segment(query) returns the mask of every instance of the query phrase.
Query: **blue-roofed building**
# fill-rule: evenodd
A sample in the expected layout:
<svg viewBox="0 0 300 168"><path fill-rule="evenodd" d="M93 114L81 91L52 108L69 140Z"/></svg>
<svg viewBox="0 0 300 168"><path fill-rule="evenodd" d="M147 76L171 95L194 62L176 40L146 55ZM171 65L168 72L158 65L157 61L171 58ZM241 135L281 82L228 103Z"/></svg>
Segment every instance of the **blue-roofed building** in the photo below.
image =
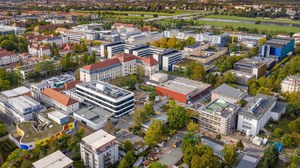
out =
<svg viewBox="0 0 300 168"><path fill-rule="evenodd" d="M260 48L260 57L265 57L269 58L270 57L275 58L281 61L281 60L285 58L289 53L294 51L295 40L294 38L284 37L276 37L264 43Z"/></svg>

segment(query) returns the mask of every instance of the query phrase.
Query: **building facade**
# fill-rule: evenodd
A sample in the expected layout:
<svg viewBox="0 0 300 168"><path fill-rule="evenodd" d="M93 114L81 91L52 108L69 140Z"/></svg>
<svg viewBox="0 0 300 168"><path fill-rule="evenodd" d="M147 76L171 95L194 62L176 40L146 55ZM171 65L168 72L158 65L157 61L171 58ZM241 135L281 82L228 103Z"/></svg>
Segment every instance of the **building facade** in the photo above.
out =
<svg viewBox="0 0 300 168"><path fill-rule="evenodd" d="M291 76L289 76L282 81L281 84L281 91L282 93L289 92L299 92L300 90L300 74L299 76L293 75Z"/></svg>
<svg viewBox="0 0 300 168"><path fill-rule="evenodd" d="M294 50L295 40L294 38L282 37L276 37L278 38L274 38L264 43L260 48L260 56L270 58L268 57L279 59L277 60L281 60L284 59L287 55L292 53Z"/></svg>
<svg viewBox="0 0 300 168"><path fill-rule="evenodd" d="M236 130L237 114L239 108L238 106L220 99L216 99L207 105L201 107L196 111L198 111L200 115L199 119L200 127L205 129L206 130L216 132L225 135L229 134L235 130Z"/></svg>
<svg viewBox="0 0 300 168"><path fill-rule="evenodd" d="M118 118L119 117L129 113L133 112L134 108L134 93L118 87L109 84L104 82L98 81L91 81L93 82L81 83L76 85L76 93L84 99L84 101L88 102L114 114L114 117Z"/></svg>
<svg viewBox="0 0 300 168"><path fill-rule="evenodd" d="M80 150L81 158L85 166L92 168L106 168L113 164L114 163L119 160L118 154L119 156L118 144L115 137L102 130L98 130L100 131L95 132L88 136L83 138L81 143L80 144Z"/></svg>
<svg viewBox="0 0 300 168"><path fill-rule="evenodd" d="M253 97L249 97L245 99L247 103L245 107L241 108L239 112L238 113L238 117L237 130L246 133L246 135L256 136L259 132L271 118L276 121L277 119L278 121L280 117L285 111L285 106L279 104L281 103L277 102L277 98L272 96L262 95L264 94L258 94L257 96Z"/></svg>

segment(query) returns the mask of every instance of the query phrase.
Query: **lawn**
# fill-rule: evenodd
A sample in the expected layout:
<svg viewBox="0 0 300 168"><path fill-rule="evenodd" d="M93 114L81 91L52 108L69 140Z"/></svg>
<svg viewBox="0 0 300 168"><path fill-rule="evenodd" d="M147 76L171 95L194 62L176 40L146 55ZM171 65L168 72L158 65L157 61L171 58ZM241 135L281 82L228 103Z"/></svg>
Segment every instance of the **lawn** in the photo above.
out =
<svg viewBox="0 0 300 168"><path fill-rule="evenodd" d="M270 121L266 124L265 128L269 131L272 132L275 128L279 128L283 129L285 133L288 133L289 132L288 125L288 124L291 120L283 116L278 122L270 122ZM272 127L270 126L271 124L272 126Z"/></svg>
<svg viewBox="0 0 300 168"><path fill-rule="evenodd" d="M258 18L242 17L235 16L223 15L209 15L204 17L204 18L219 19L236 20L240 20L253 21L257 21L259 20L263 22L272 22L283 23L296 24L300 24L300 21L293 20L287 19L279 19L263 18Z"/></svg>
<svg viewBox="0 0 300 168"><path fill-rule="evenodd" d="M117 14L124 14L141 15L152 15L156 14L160 16L168 16L184 14L193 13L201 13L204 11L196 10L177 10L173 13L161 12L156 12L140 11L129 11L113 10L99 10L102 12L113 12ZM89 11L77 11L80 12L91 12ZM95 12L94 10L93 12Z"/></svg>
<svg viewBox="0 0 300 168"><path fill-rule="evenodd" d="M235 23L223 22L209 21L199 20L198 22L205 25L209 25L219 27L232 26L233 28L244 27L251 29L252 28L257 28L259 30L277 31L295 32L299 32L300 30L300 28L298 27L289 27L285 26L269 25L258 24L246 23Z"/></svg>

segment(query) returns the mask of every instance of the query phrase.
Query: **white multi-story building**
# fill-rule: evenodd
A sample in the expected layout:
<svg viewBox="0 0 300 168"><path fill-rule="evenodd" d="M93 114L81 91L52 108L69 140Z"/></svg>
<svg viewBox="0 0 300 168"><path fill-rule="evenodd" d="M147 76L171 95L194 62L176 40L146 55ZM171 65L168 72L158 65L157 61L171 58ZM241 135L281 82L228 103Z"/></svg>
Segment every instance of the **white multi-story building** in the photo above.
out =
<svg viewBox="0 0 300 168"><path fill-rule="evenodd" d="M75 77L72 75L64 74L66 75L62 75L55 77L51 77L53 78L46 79L40 82L41 83L32 84L30 90L31 88L31 94L35 99L40 100L41 98L41 92L46 89L49 88L59 88L63 86L64 84L69 83L75 80Z"/></svg>
<svg viewBox="0 0 300 168"><path fill-rule="evenodd" d="M144 32L142 33L130 36L127 40L128 43L131 44L137 45L142 44L151 43L156 40L161 40L159 39L163 38L163 33L157 32Z"/></svg>
<svg viewBox="0 0 300 168"><path fill-rule="evenodd" d="M104 82L98 81L91 81L93 82L81 83L76 85L76 94L80 96L87 102L100 107L114 114L114 117L119 117L129 113L133 112L134 108L134 93L118 87L109 84Z"/></svg>
<svg viewBox="0 0 300 168"><path fill-rule="evenodd" d="M29 45L28 48L29 53L33 55L34 56L42 57L43 55L48 56L52 55L51 54L50 47L45 46L38 44L31 44L33 45Z"/></svg>
<svg viewBox="0 0 300 168"><path fill-rule="evenodd" d="M160 66L159 69L161 70L168 71L172 71L172 68L174 64L176 64L181 61L182 57L182 51L180 51L173 49L167 49L157 54L153 54L153 58L158 61Z"/></svg>
<svg viewBox="0 0 300 168"><path fill-rule="evenodd" d="M291 75L284 79L281 83L281 91L282 93L289 92L299 92L300 90L300 74L299 76L293 75Z"/></svg>
<svg viewBox="0 0 300 168"><path fill-rule="evenodd" d="M118 55L114 55L111 59L82 67L81 69L80 67L80 80L86 82L97 80L108 81L117 77L126 76L130 74L135 74L138 65L145 69L145 75L148 76L158 71L158 63L154 58L150 57L146 58L138 57L134 55L130 54L116 54Z"/></svg>
<svg viewBox="0 0 300 168"><path fill-rule="evenodd" d="M83 138L81 143L80 144L80 148L81 158L85 166L89 167L90 168L106 168L116 162L119 158L118 144L115 137L112 135L108 133L103 130L98 130L100 131L95 132L88 136Z"/></svg>
<svg viewBox="0 0 300 168"><path fill-rule="evenodd" d="M8 115L17 122L21 122L33 120L33 114L37 112L39 112L45 110L45 107L40 104L40 102L38 102L30 97L26 95L22 96L14 97L7 99L0 99L0 110Z"/></svg>
<svg viewBox="0 0 300 168"><path fill-rule="evenodd" d="M239 112L238 113L238 117L237 130L243 132L244 132L248 135L256 136L259 132L271 118L276 121L280 119L281 115L285 112L285 104L280 102L277 102L277 98L272 96L262 95L264 94L258 94L257 96L253 97L249 97L245 99L247 103L245 107L241 108Z"/></svg>
<svg viewBox="0 0 300 168"><path fill-rule="evenodd" d="M114 55L119 53L123 53L124 51L124 46L125 48L124 42L112 42L114 43L105 44L101 45L100 48L101 53L101 57L105 57L110 58Z"/></svg>
<svg viewBox="0 0 300 168"><path fill-rule="evenodd" d="M17 54L13 52L8 51L4 49L0 49L0 68L1 66L10 65L8 64L19 62L19 56L17 56Z"/></svg>
<svg viewBox="0 0 300 168"><path fill-rule="evenodd" d="M57 37L46 38L48 39L42 40L42 43L46 44L47 43L51 44L51 46L54 42L57 46L61 46L60 45L70 42L68 41L68 37L64 35Z"/></svg>
<svg viewBox="0 0 300 168"><path fill-rule="evenodd" d="M206 33L198 34L196 36L195 41L202 42L209 42L213 44L214 45L221 47L225 47L227 43L228 38L229 38L228 34L225 33L220 35L214 35L213 33L207 32Z"/></svg>
<svg viewBox="0 0 300 168"><path fill-rule="evenodd" d="M114 23L111 28L119 33L126 33L137 32L138 30L139 29L132 24L115 23Z"/></svg>
<svg viewBox="0 0 300 168"><path fill-rule="evenodd" d="M235 130L236 130L236 126L237 114L239 108L238 106L219 99L217 99L206 105L201 107L197 110L199 113L199 121L201 128L203 128L207 130L217 132L221 134L226 135L230 133Z"/></svg>

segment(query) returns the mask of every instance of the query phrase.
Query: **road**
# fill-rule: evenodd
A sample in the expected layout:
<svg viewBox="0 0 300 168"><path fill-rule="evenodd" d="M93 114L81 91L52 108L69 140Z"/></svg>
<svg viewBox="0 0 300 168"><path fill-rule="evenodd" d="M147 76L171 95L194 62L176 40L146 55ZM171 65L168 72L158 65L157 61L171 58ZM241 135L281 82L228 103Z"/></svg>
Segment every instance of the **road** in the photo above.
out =
<svg viewBox="0 0 300 168"><path fill-rule="evenodd" d="M16 131L16 126L15 128L14 122L9 116L2 112L0 112L0 120L6 125L8 133L12 133Z"/></svg>

